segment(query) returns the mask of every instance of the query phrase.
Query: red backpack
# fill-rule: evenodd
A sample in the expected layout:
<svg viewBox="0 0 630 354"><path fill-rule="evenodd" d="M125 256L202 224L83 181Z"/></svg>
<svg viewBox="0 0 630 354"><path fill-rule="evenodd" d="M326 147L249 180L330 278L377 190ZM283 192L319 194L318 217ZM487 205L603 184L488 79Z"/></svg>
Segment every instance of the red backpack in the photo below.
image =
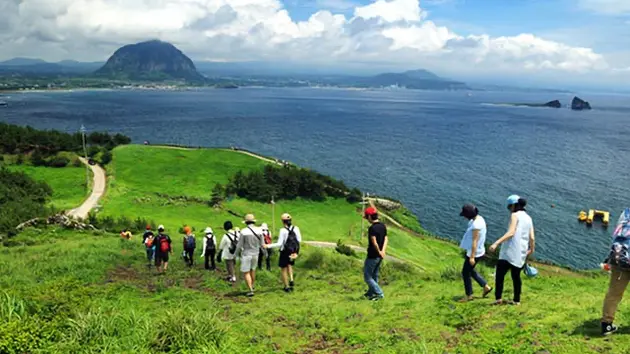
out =
<svg viewBox="0 0 630 354"><path fill-rule="evenodd" d="M169 252L170 248L170 246L168 242L168 238L164 236L163 235L160 239L159 244L160 242L160 251L164 253L165 253Z"/></svg>
<svg viewBox="0 0 630 354"><path fill-rule="evenodd" d="M265 244L271 244L272 242L272 240L271 235L269 231L266 231L263 233L264 239Z"/></svg>

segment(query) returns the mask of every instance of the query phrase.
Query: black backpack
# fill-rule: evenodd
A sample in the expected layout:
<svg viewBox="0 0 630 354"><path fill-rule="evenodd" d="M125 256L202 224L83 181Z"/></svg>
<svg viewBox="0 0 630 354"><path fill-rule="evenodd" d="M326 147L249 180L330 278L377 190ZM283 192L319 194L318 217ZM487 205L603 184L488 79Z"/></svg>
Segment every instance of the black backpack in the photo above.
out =
<svg viewBox="0 0 630 354"><path fill-rule="evenodd" d="M234 235L230 235L230 233L226 233L226 235L230 241L230 245L229 250L228 248L230 254L235 254L237 245L237 237L236 232ZM233 237L230 237L231 236Z"/></svg>
<svg viewBox="0 0 630 354"><path fill-rule="evenodd" d="M206 251L212 251L216 249L215 243L213 242L214 240L214 235L211 234L211 237L208 237L208 235L206 235Z"/></svg>
<svg viewBox="0 0 630 354"><path fill-rule="evenodd" d="M288 234L287 238L285 241L283 250L288 253L291 254L295 254L299 253L300 248L300 244L297 238L297 236L293 229L296 227L292 226L294 227L287 228Z"/></svg>

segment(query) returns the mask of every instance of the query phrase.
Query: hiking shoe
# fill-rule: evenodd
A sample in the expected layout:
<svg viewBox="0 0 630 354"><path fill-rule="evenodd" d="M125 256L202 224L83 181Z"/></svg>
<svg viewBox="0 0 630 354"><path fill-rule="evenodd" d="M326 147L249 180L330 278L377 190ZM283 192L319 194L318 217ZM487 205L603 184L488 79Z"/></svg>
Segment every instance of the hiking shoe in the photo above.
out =
<svg viewBox="0 0 630 354"><path fill-rule="evenodd" d="M253 291L249 291L246 295L248 297L252 297L254 296L254 292Z"/></svg>
<svg viewBox="0 0 630 354"><path fill-rule="evenodd" d="M371 298L373 295L371 293L367 292L363 294L363 297L367 299Z"/></svg>
<svg viewBox="0 0 630 354"><path fill-rule="evenodd" d="M292 291L290 287L285 287L284 290L286 293L290 293Z"/></svg>
<svg viewBox="0 0 630 354"><path fill-rule="evenodd" d="M384 296L382 295L374 295L369 298L370 301L378 301L384 299Z"/></svg>
<svg viewBox="0 0 630 354"><path fill-rule="evenodd" d="M602 330L602 335L605 336L612 334L618 330L618 327L611 323L606 323L602 322L601 324Z"/></svg>
<svg viewBox="0 0 630 354"><path fill-rule="evenodd" d="M292 279L289 283L289 285L292 289L293 288L295 284L293 280Z"/></svg>

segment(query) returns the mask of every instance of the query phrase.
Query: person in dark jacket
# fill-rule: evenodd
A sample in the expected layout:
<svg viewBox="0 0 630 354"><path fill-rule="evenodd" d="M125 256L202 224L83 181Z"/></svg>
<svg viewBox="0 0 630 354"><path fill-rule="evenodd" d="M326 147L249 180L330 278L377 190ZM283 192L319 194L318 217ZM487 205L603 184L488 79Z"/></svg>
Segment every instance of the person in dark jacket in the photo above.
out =
<svg viewBox="0 0 630 354"><path fill-rule="evenodd" d="M169 255L172 254L172 242L170 237L165 233L165 229L163 225L158 226L158 235L155 237L154 244L156 248L155 253L155 263L158 274L166 271L168 267Z"/></svg>

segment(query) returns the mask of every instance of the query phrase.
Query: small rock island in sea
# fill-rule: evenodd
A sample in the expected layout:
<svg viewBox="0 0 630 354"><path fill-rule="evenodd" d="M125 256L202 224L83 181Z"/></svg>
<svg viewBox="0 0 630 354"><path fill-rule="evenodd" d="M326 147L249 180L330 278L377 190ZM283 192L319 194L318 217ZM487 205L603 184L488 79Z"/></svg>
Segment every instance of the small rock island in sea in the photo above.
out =
<svg viewBox="0 0 630 354"><path fill-rule="evenodd" d="M590 110L592 109L589 103L589 102L583 100L576 96L572 99L571 108L573 110Z"/></svg>
<svg viewBox="0 0 630 354"><path fill-rule="evenodd" d="M538 103L515 103L509 104L514 106L535 107L562 108L562 103L558 100L555 100L540 104ZM592 109L589 102L583 100L576 96L572 99L571 108L573 110L588 110Z"/></svg>

